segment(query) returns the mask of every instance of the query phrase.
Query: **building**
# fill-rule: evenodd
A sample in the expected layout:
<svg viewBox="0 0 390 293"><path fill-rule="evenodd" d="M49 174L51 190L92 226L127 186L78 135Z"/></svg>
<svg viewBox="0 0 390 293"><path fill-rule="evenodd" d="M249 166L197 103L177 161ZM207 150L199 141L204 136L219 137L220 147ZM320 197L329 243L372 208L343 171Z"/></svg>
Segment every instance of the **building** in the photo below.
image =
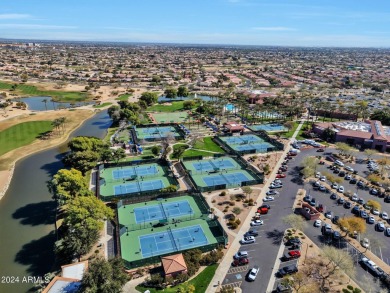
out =
<svg viewBox="0 0 390 293"><path fill-rule="evenodd" d="M178 254L162 257L161 260L164 271L165 276L167 277L169 276L174 277L179 274L186 273L187 273L187 266L184 259L183 255L181 253L179 254Z"/></svg>
<svg viewBox="0 0 390 293"><path fill-rule="evenodd" d="M383 152L390 151L390 127L383 126L380 121L374 120L367 120L362 122L351 122L347 121L343 122L335 122L315 123L313 127L313 132L321 135L325 129L329 128L335 132L335 142L342 142L362 148L371 148Z"/></svg>
<svg viewBox="0 0 390 293"><path fill-rule="evenodd" d="M245 131L243 130L245 129L243 125L238 124L235 122L226 122L224 125L225 128L228 132L233 133Z"/></svg>
<svg viewBox="0 0 390 293"><path fill-rule="evenodd" d="M62 266L62 271L61 276L54 277L48 285L43 291L43 293L69 293L78 292L84 273L88 268L88 261L84 261L76 263Z"/></svg>

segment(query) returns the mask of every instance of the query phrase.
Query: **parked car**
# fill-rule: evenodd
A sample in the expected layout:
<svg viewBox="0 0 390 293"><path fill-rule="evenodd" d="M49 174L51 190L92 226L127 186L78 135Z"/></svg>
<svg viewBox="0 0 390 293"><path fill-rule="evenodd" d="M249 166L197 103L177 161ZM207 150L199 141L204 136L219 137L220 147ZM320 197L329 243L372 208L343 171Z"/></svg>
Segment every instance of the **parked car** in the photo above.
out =
<svg viewBox="0 0 390 293"><path fill-rule="evenodd" d="M378 222L376 225L376 230L380 232L383 232L385 230L385 226L383 222Z"/></svg>
<svg viewBox="0 0 390 293"><path fill-rule="evenodd" d="M351 196L351 200L357 202L359 198L358 197L356 193L355 193Z"/></svg>
<svg viewBox="0 0 390 293"><path fill-rule="evenodd" d="M338 185L337 183L333 183L331 186L332 188L337 190L339 186Z"/></svg>
<svg viewBox="0 0 390 293"><path fill-rule="evenodd" d="M331 199L336 200L338 199L338 195L334 193L332 193L330 197Z"/></svg>
<svg viewBox="0 0 390 293"><path fill-rule="evenodd" d="M252 236L255 237L259 235L258 231L254 230L251 230L247 231L244 235L244 237Z"/></svg>
<svg viewBox="0 0 390 293"><path fill-rule="evenodd" d="M268 204L262 204L259 208L259 209L262 208L267 208L269 211L271 208L272 207Z"/></svg>
<svg viewBox="0 0 390 293"><path fill-rule="evenodd" d="M241 244L250 244L255 242L255 237L251 236L246 236L248 237L243 237L241 240Z"/></svg>
<svg viewBox="0 0 390 293"><path fill-rule="evenodd" d="M267 197L263 198L263 202L275 201L273 200L276 199L272 196L265 196Z"/></svg>
<svg viewBox="0 0 390 293"><path fill-rule="evenodd" d="M284 254L282 258L285 262L286 261L293 259L299 258L301 255L300 251L298 250L291 250L293 251L289 251Z"/></svg>
<svg viewBox="0 0 390 293"><path fill-rule="evenodd" d="M373 276L378 277L379 277L383 276L384 272L382 269L377 266L374 262L370 260L365 257L363 257L360 261L360 263L364 269L365 269L370 272Z"/></svg>
<svg viewBox="0 0 390 293"><path fill-rule="evenodd" d="M298 272L298 267L294 264L292 265L290 265L282 268L278 270L278 274L280 277L284 277L284 276L292 274Z"/></svg>
<svg viewBox="0 0 390 293"><path fill-rule="evenodd" d="M332 218L332 222L335 224L337 224L340 218L339 216L335 216Z"/></svg>
<svg viewBox="0 0 390 293"><path fill-rule="evenodd" d="M386 227L385 234L386 236L390 237L390 227Z"/></svg>
<svg viewBox="0 0 390 293"><path fill-rule="evenodd" d="M332 217L333 216L331 211L327 211L324 215L325 217L331 219Z"/></svg>
<svg viewBox="0 0 390 293"><path fill-rule="evenodd" d="M234 259L247 258L249 255L247 251L238 251L233 257Z"/></svg>
<svg viewBox="0 0 390 293"><path fill-rule="evenodd" d="M312 198L310 197L312 196L308 195L304 197L303 200L305 202L310 202Z"/></svg>
<svg viewBox="0 0 390 293"><path fill-rule="evenodd" d="M335 241L336 240L340 239L341 236L339 232L337 231L333 231L332 237Z"/></svg>
<svg viewBox="0 0 390 293"><path fill-rule="evenodd" d="M344 167L344 163L339 160L335 160L334 163L339 166L342 167Z"/></svg>
<svg viewBox="0 0 390 293"><path fill-rule="evenodd" d="M269 187L271 189L276 189L284 187L283 186L283 184L275 184L271 183Z"/></svg>
<svg viewBox="0 0 390 293"><path fill-rule="evenodd" d="M318 150L317 148L317 152L324 152L324 149L323 148L319 148Z"/></svg>
<svg viewBox="0 0 390 293"><path fill-rule="evenodd" d="M370 242L368 238L363 238L362 242L361 240L361 245L365 248L369 248L370 244Z"/></svg>
<svg viewBox="0 0 390 293"><path fill-rule="evenodd" d="M320 178L321 177L321 173L320 172L316 172L315 177L316 178Z"/></svg>
<svg viewBox="0 0 390 293"><path fill-rule="evenodd" d="M356 184L357 183L357 179L356 178L352 178L349 183L352 184Z"/></svg>
<svg viewBox="0 0 390 293"><path fill-rule="evenodd" d="M344 169L348 171L352 172L355 170L353 168L349 166L345 166Z"/></svg>
<svg viewBox="0 0 390 293"><path fill-rule="evenodd" d="M322 221L318 219L314 221L314 227L320 227L322 223Z"/></svg>
<svg viewBox="0 0 390 293"><path fill-rule="evenodd" d="M311 207L312 206L315 207L317 203L316 199L314 198L313 197L309 203Z"/></svg>
<svg viewBox="0 0 390 293"><path fill-rule="evenodd" d="M276 178L284 178L287 176L284 174L278 174L277 173Z"/></svg>
<svg viewBox="0 0 390 293"><path fill-rule="evenodd" d="M253 226L260 226L264 224L263 220L253 220L255 221L251 221L250 225Z"/></svg>
<svg viewBox="0 0 390 293"><path fill-rule="evenodd" d="M322 185L320 185L319 188L320 191L326 191L326 187Z"/></svg>
<svg viewBox="0 0 390 293"><path fill-rule="evenodd" d="M368 217L368 215L365 210L360 210L360 217L364 219L367 219Z"/></svg>
<svg viewBox="0 0 390 293"><path fill-rule="evenodd" d="M238 258L240 259L236 259L232 262L232 266L240 266L247 265L249 263L249 259L247 258Z"/></svg>
<svg viewBox="0 0 390 293"><path fill-rule="evenodd" d="M259 271L259 267L258 266L254 266L249 272L247 277L248 281L254 281L256 278Z"/></svg>
<svg viewBox="0 0 390 293"><path fill-rule="evenodd" d="M337 201L337 203L341 205L344 204L345 201L344 198L340 197Z"/></svg>
<svg viewBox="0 0 390 293"><path fill-rule="evenodd" d="M347 201L344 203L344 208L348 209L351 208L352 204L351 206L351 202Z"/></svg>
<svg viewBox="0 0 390 293"><path fill-rule="evenodd" d="M359 206L354 206L351 211L351 213L356 214L360 215L358 214L360 214L360 210Z"/></svg>
<svg viewBox="0 0 390 293"><path fill-rule="evenodd" d="M374 224L375 222L375 218L373 216L369 216L367 219L367 223L370 224Z"/></svg>
<svg viewBox="0 0 390 293"><path fill-rule="evenodd" d="M374 188L370 189L369 193L373 195L377 195L378 194L378 190Z"/></svg>
<svg viewBox="0 0 390 293"><path fill-rule="evenodd" d="M379 215L380 213L380 211L378 209L374 208L371 210L371 213L375 215Z"/></svg>
<svg viewBox="0 0 390 293"><path fill-rule="evenodd" d="M297 237L293 238L292 238L288 240L285 244L286 246L290 246L295 244L299 244L300 245L302 243L300 239Z"/></svg>
<svg viewBox="0 0 390 293"><path fill-rule="evenodd" d="M345 189L344 190L344 186L339 186L338 191L338 192L343 193L344 193Z"/></svg>
<svg viewBox="0 0 390 293"><path fill-rule="evenodd" d="M382 212L380 216L382 219L387 220L389 219L388 214L386 212Z"/></svg>
<svg viewBox="0 0 390 293"><path fill-rule="evenodd" d="M324 181L326 181L326 177L324 176L320 176L320 181L326 182Z"/></svg>
<svg viewBox="0 0 390 293"><path fill-rule="evenodd" d="M266 195L277 195L280 193L278 191L274 190L270 190L266 192Z"/></svg>
<svg viewBox="0 0 390 293"><path fill-rule="evenodd" d="M348 174L343 178L346 180L351 180L352 178L353 177L349 174Z"/></svg>
<svg viewBox="0 0 390 293"><path fill-rule="evenodd" d="M363 198L359 198L357 201L357 203L362 204L360 205L364 205L365 204L365 200Z"/></svg>

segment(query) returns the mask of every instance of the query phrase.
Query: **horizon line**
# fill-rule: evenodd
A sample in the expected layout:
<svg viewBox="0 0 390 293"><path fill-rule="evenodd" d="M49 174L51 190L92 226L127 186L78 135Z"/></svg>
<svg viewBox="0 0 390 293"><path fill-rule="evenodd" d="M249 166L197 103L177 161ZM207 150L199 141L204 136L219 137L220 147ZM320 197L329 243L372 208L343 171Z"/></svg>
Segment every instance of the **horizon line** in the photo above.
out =
<svg viewBox="0 0 390 293"><path fill-rule="evenodd" d="M349 46L338 46L334 45L320 46L308 45L304 46L294 45L265 45L243 44L209 44L205 43L167 42L140 41L118 41L96 40L64 40L42 39L18 38L0 38L0 42L5 41L15 42L26 41L42 42L59 43L63 42L84 43L98 43L131 44L168 45L189 45L204 46L213 47L211 46L226 47L228 46L233 47L282 47L286 48L290 47L297 48L327 48L358 49L390 49L390 46L382 46L384 47L372 46L363 47L355 46L357 47Z"/></svg>

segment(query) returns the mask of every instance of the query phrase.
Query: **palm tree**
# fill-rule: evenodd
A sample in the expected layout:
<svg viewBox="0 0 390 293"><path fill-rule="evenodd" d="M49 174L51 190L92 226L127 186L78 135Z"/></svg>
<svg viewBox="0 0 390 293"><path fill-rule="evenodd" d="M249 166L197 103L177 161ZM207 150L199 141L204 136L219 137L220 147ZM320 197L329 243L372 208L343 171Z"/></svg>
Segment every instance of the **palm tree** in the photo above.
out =
<svg viewBox="0 0 390 293"><path fill-rule="evenodd" d="M43 99L42 102L45 103L45 106L47 112L47 104L48 100L47 99Z"/></svg>

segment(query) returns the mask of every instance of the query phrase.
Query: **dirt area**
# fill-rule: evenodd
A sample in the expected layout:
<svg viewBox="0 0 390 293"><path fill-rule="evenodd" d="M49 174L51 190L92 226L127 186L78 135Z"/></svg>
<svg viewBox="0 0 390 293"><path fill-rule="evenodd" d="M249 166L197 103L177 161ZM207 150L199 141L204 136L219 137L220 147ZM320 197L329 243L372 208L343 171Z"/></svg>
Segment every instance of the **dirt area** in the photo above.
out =
<svg viewBox="0 0 390 293"><path fill-rule="evenodd" d="M305 262L316 257L321 256L321 249L300 231L293 232L293 236L299 236L302 242L301 256L299 260L298 265L299 271L305 267ZM347 287L349 284L356 288L360 288L353 280L349 278L349 276L342 272L341 277L330 279L332 283L331 287L329 292L342 292L342 289Z"/></svg>
<svg viewBox="0 0 390 293"><path fill-rule="evenodd" d="M9 119L2 121L0 125L0 131L20 123L30 121L49 120L53 120L60 117L67 117L65 128L65 132L58 136L58 135L46 140L37 140L30 144L11 151L5 154L0 157L0 198L3 196L7 188L13 172L13 167L16 161L33 153L47 149L60 144L66 141L72 131L79 126L83 122L94 114L94 112L90 110L75 110L71 111L67 110L57 110L59 111L42 112L32 115L25 114Z"/></svg>
<svg viewBox="0 0 390 293"><path fill-rule="evenodd" d="M264 171L264 167L269 164L269 173L265 173L265 178L268 179L272 171L277 163L281 157L283 153L284 152L273 152L271 153L262 154L250 155L243 155L244 159L248 161L251 157L253 160L248 162L252 163L250 164L253 166L257 169L261 171Z"/></svg>

